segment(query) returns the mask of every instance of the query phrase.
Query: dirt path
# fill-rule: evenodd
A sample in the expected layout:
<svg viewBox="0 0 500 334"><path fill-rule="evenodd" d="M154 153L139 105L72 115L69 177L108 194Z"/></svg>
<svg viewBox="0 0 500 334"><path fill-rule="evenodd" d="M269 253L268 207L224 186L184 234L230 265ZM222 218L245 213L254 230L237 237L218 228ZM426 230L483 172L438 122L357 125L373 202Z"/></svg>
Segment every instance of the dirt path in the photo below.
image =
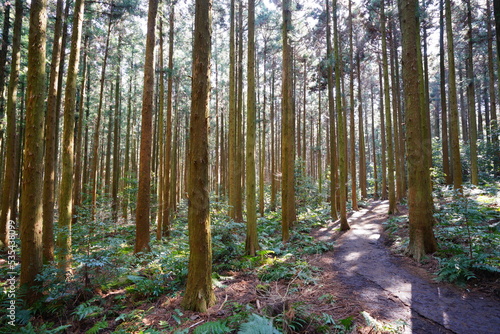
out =
<svg viewBox="0 0 500 334"><path fill-rule="evenodd" d="M402 320L407 324L404 333L500 333L500 301L486 295L472 294L449 285L432 281L427 273L414 266L407 265L403 259L394 255L385 247L381 237L382 229L381 223L387 219L388 201L378 201L372 203L369 207L354 213L349 220L352 229L337 238L334 252L333 267L338 272L337 276L345 286L350 288L354 297L362 304L364 309L376 318L391 322ZM333 224L318 231L315 236L326 241L331 238L333 229L338 226Z"/></svg>

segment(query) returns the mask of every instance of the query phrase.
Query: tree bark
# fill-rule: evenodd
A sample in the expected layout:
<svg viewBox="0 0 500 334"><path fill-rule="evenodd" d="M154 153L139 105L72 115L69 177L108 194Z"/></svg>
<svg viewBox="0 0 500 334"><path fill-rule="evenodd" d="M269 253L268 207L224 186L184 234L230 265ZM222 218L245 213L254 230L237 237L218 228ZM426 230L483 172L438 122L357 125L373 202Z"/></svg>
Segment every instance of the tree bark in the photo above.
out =
<svg viewBox="0 0 500 334"><path fill-rule="evenodd" d="M73 21L73 27L70 56L68 64L68 70L65 93L64 114L63 140L62 161L62 169L59 199L59 231L57 239L57 243L59 251L59 269L64 273L69 273L71 266L71 235L73 211L73 182L74 160L74 136L75 122L76 86L79 64L81 39L84 7L84 0L76 0Z"/></svg>
<svg viewBox="0 0 500 334"><path fill-rule="evenodd" d="M57 130L56 121L58 117L57 112L58 83L59 77L62 36L64 1L58 0L56 7L56 19L54 29L54 37L48 93L47 102L47 110L45 126L45 147L44 170L43 199L43 252L44 262L51 262L54 258L54 230L53 226L54 222L55 184L57 145Z"/></svg>
<svg viewBox="0 0 500 334"><path fill-rule="evenodd" d="M6 134L5 138L6 142L6 154L5 167L2 175L3 179L3 191L0 221L0 248L5 249L8 245L7 222L13 219L15 208L17 201L15 189L15 183L17 182L16 173L18 162L16 158L16 115L17 93L19 81L21 35L23 11L23 0L16 0L15 5L15 18L13 32L13 41L12 48L11 67L8 90L6 111L7 119Z"/></svg>
<svg viewBox="0 0 500 334"><path fill-rule="evenodd" d="M454 48L453 34L451 18L451 0L445 0L446 29L447 35L448 62L449 66L448 74L449 76L449 98L450 120L450 131L451 153L453 181L454 189L458 190L462 190L462 169L460 155L459 130L459 125L456 80Z"/></svg>
<svg viewBox="0 0 500 334"><path fill-rule="evenodd" d="M39 294L33 288L39 285L35 278L42 271L42 229L43 225L42 212L43 154L43 142L44 106L46 91L45 55L46 47L47 0L32 0L30 10L30 22L28 56L26 122L21 202L22 209L21 224L21 263L20 286L27 288L25 298L28 305L33 304L38 298Z"/></svg>
<svg viewBox="0 0 500 334"><path fill-rule="evenodd" d="M281 159L282 177L282 238L283 242L288 242L290 236L289 230L296 218L295 199L295 178L294 173L295 161L294 142L295 144L293 105L292 59L291 50L289 39L289 32L291 28L291 0L283 0L282 8L283 22L282 30L283 52L282 104L282 142L281 149L282 155Z"/></svg>
<svg viewBox="0 0 500 334"><path fill-rule="evenodd" d="M212 285L212 255L210 225L208 184L208 127L210 80L210 72L212 0L196 0L195 9L195 21L192 74L193 78L192 84L191 107L190 132L190 159L188 220L190 251L188 275L186 291L181 304L185 309L201 312L206 312L215 302L215 297Z"/></svg>
<svg viewBox="0 0 500 334"><path fill-rule="evenodd" d="M248 39L247 78L248 82L247 103L247 124L246 159L246 195L247 227L245 249L246 255L255 256L258 249L259 249L257 231L256 198L256 173L255 154L256 132L256 113L255 90L255 0L248 0Z"/></svg>
<svg viewBox="0 0 500 334"><path fill-rule="evenodd" d="M150 226L150 201L151 169L152 129L152 117L154 105L154 75L155 71L154 66L155 30L158 7L158 0L149 0L149 4L147 30L146 51L144 67L143 101L142 112L140 154L139 177L139 185L137 197L136 220L136 224L135 253L151 251L149 244L150 238L149 232Z"/></svg>
<svg viewBox="0 0 500 334"><path fill-rule="evenodd" d="M409 176L409 204L410 240L407 251L418 261L427 253L433 253L437 247L432 228L434 220L432 213L432 198L430 184L430 172L426 165L423 141L424 136L422 122L425 122L421 111L422 105L421 100L425 99L422 88L423 80L422 75L419 71L418 59L419 55L417 50L420 46L418 37L419 33L417 11L417 0L402 0L401 7L401 20L403 43L403 76L405 103L406 108L407 144Z"/></svg>

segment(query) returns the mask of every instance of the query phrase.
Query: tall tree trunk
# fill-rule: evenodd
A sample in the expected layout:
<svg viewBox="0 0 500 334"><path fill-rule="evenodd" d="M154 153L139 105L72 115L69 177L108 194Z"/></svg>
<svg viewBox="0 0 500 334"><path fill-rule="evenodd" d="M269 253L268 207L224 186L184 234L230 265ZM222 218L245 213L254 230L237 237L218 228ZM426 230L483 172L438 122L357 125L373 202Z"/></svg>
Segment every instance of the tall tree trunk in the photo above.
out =
<svg viewBox="0 0 500 334"><path fill-rule="evenodd" d="M255 88L255 0L248 0L248 32L247 79L248 83L247 102L247 124L246 159L246 197L247 225L245 249L246 255L255 256L258 249L259 249L257 231L256 198L256 170L255 161L256 115Z"/></svg>
<svg viewBox="0 0 500 334"><path fill-rule="evenodd" d="M100 128L101 119L104 95L105 82L105 78L109 48L110 35L112 24L111 17L109 17L105 48L104 55L101 72L100 85L99 101L96 119L95 122L92 155L91 175L90 180L92 184L91 197L92 198L91 203L92 208L91 211L91 217L93 221L95 218L97 206L97 187L98 185L97 178L99 157L98 152L99 148Z"/></svg>
<svg viewBox="0 0 500 334"><path fill-rule="evenodd" d="M236 98L235 65L235 0L231 0L230 9L230 36L229 55L230 59L229 68L229 134L228 138L229 164L228 174L229 180L229 195L228 199L229 209L229 216L235 220L235 198L237 190L236 177Z"/></svg>
<svg viewBox="0 0 500 334"><path fill-rule="evenodd" d="M155 71L154 66L155 30L158 7L158 0L149 0L146 47L146 51L144 67L143 101L142 112L140 154L139 179L139 185L137 197L136 220L136 224L135 253L150 251L149 241L150 241L149 229L150 219L150 196L151 174L152 123L152 117L154 105L154 75Z"/></svg>
<svg viewBox="0 0 500 334"><path fill-rule="evenodd" d="M68 71L65 92L64 115L63 140L62 161L62 169L59 199L59 232L57 238L57 245L59 250L58 261L59 269L64 273L69 273L71 266L71 235L73 211L73 184L74 150L75 109L76 103L76 86L79 64L81 39L84 7L84 0L76 0L73 18L73 27L70 56L68 64Z"/></svg>
<svg viewBox="0 0 500 334"><path fill-rule="evenodd" d="M129 195L130 189L129 183L132 176L130 165L131 165L131 131L132 123L131 125L132 115L132 84L135 80L135 76L129 80L128 98L127 107L127 123L126 127L125 150L124 166L123 177L124 180L123 185L123 193L124 193L122 201L122 216L126 221L128 218L129 201L130 193ZM133 61L134 55L132 51L131 63L130 67L132 71L134 67Z"/></svg>
<svg viewBox="0 0 500 334"><path fill-rule="evenodd" d="M379 103L380 119L381 145L381 172L382 176L381 191L381 199L388 199L387 186L387 162L386 155L387 151L386 136L385 134L386 130L384 114L385 106L384 88L383 79L382 68L382 64L379 57L379 89L380 99Z"/></svg>
<svg viewBox="0 0 500 334"><path fill-rule="evenodd" d="M376 138L375 127L375 120L374 116L375 112L374 107L374 87L372 83L371 88L371 133L373 156L373 169L374 191L374 198L378 198L378 184L377 167L376 148L376 144L375 136Z"/></svg>
<svg viewBox="0 0 500 334"><path fill-rule="evenodd" d="M56 121L58 117L57 112L58 83L59 77L62 36L64 1L58 0L56 7L56 19L54 29L54 37L48 93L47 102L47 109L45 127L45 147L43 195L43 252L44 262L51 262L54 258L54 211L56 172L57 138L56 134L57 130Z"/></svg>
<svg viewBox="0 0 500 334"><path fill-rule="evenodd" d="M467 23L468 29L467 33L468 45L466 60L467 88L468 111L469 135L470 154L471 166L471 182L474 186L479 184L478 173L477 131L478 131L477 127L475 103L475 90L473 60L473 51L472 28L472 17L470 0L466 0L467 6Z"/></svg>
<svg viewBox="0 0 500 334"><path fill-rule="evenodd" d="M338 215L337 201L339 184L338 177L337 143L335 121L335 102L333 92L334 87L333 78L333 68L334 56L331 42L330 9L330 0L326 0L327 29L326 33L327 45L327 76L328 98L329 122L329 147L328 151L330 160L330 208L332 219L337 221Z"/></svg>
<svg viewBox="0 0 500 334"><path fill-rule="evenodd" d="M8 245L7 222L13 219L17 198L14 185L17 181L16 172L18 162L16 158L16 114L17 94L19 79L21 35L23 11L23 0L16 0L15 5L15 18L13 32L13 41L12 48L11 67L7 98L7 106L6 111L7 119L6 134L5 138L6 142L6 155L5 168L2 175L3 179L3 186L0 222L0 248L5 249Z"/></svg>
<svg viewBox="0 0 500 334"><path fill-rule="evenodd" d="M236 118L236 166L235 179L236 189L234 202L235 218L236 221L243 222L243 193L244 171L244 147L243 124L243 57L243 1L239 0L238 27L237 26L238 33L238 39L237 43L238 47L237 68L237 90L236 95L237 95Z"/></svg>
<svg viewBox="0 0 500 334"><path fill-rule="evenodd" d="M337 0L334 0L333 4L334 32L334 46L336 90L336 105L337 113L338 135L339 172L339 200L340 222L340 230L345 231L350 229L347 219L347 176L348 164L347 159L346 126L344 105L342 104L341 79L341 63L338 25L338 21L337 17L338 13Z"/></svg>
<svg viewBox="0 0 500 334"><path fill-rule="evenodd" d="M166 210L165 205L165 197L168 197L168 191L165 195L164 181L165 176L164 135L164 90L165 92L164 83L164 64L163 59L164 55L163 48L163 20L160 15L159 22L159 48L158 53L159 71L158 114L158 141L159 155L158 180L157 189L158 209L157 222L156 239L161 240L163 232L163 227L164 215Z"/></svg>
<svg viewBox="0 0 500 334"><path fill-rule="evenodd" d="M357 71L358 93L358 118L359 152L359 162L360 168L359 177L359 181L361 193L361 198L366 199L367 197L367 177L366 154L366 150L364 129L363 125L364 123L365 117L363 113L362 91L361 78L361 67L360 50L356 54Z"/></svg>
<svg viewBox="0 0 500 334"><path fill-rule="evenodd" d="M492 29L493 23L491 20L491 12L490 1L487 1L487 23L488 57L489 88L490 114L490 126L487 130L492 144L493 154L492 158L494 167L494 173L499 176L500 172L500 154L497 130L498 128L498 124L496 108L495 76L494 65L493 50L492 41L493 43ZM494 1L494 5L496 6L500 5L499 1Z"/></svg>
<svg viewBox="0 0 500 334"><path fill-rule="evenodd" d="M387 181L389 200L389 204L388 213L391 214L397 212L395 188L394 169L394 157L393 134L390 98L389 75L387 52L387 43L385 5L384 6L385 1L381 1L381 26L382 34L381 38L382 50L383 75L384 83L383 89L384 91L384 97L386 137L387 159Z"/></svg>
<svg viewBox="0 0 500 334"><path fill-rule="evenodd" d="M164 194L165 210L163 214L163 218L162 227L164 236L170 237L170 221L173 204L172 197L169 192L173 191L175 196L176 192L172 190L171 184L173 176L171 176L172 144L172 117L173 95L173 71L174 43L174 28L175 8L175 4L172 2L169 20L169 58L168 65L167 98L166 128L165 149L164 157L165 161L163 173L164 177Z"/></svg>
<svg viewBox="0 0 500 334"><path fill-rule="evenodd" d="M276 151L275 118L275 61L273 57L272 70L271 86L270 109L271 137L271 190L270 211L276 211L277 195L277 184L276 157L277 153Z"/></svg>
<svg viewBox="0 0 500 334"><path fill-rule="evenodd" d="M194 41L193 50L191 111L190 130L190 162L188 219L190 251L187 285L181 305L187 309L200 312L206 312L215 302L215 297L212 285L212 256L209 209L208 178L208 125L210 82L211 27L211 12L212 4L211 0L196 0Z"/></svg>
<svg viewBox="0 0 500 334"><path fill-rule="evenodd" d="M88 42L89 38L85 35L84 48L82 70L83 70L80 91L79 103L78 112L79 110L77 125L77 131L75 149L74 183L73 195L74 199L73 206L73 210L74 214L72 220L73 224L77 222L78 216L81 212L82 196L82 156L83 154L82 149L84 114L84 102L86 91L85 92L86 82L86 78L88 70L87 65Z"/></svg>
<svg viewBox="0 0 500 334"><path fill-rule="evenodd" d="M119 200L118 195L120 179L120 110L120 79L121 63L119 62L117 66L116 76L115 95L114 121L113 140L113 156L112 179L112 192L111 190L112 200L111 210L112 212L112 221L117 224L118 220ZM119 37L118 55L120 53L121 37Z"/></svg>
<svg viewBox="0 0 500 334"><path fill-rule="evenodd" d="M444 32L445 28L444 21L444 0L440 0L440 89L441 111L441 127L443 171L445 175L445 184L451 185L453 181L452 171L450 167L449 148L448 125L448 114L446 90L446 75L445 62L444 39Z"/></svg>
<svg viewBox="0 0 500 334"><path fill-rule="evenodd" d="M349 38L350 46L349 50L350 72L350 81L349 85L350 95L350 103L349 107L350 111L350 152L349 156L350 160L351 186L351 194L352 210L358 210L357 197L357 185L356 178L357 180L356 165L356 153L355 122L355 112L354 85L354 70L353 33L352 2L353 1L349 0ZM357 120L361 125L362 119ZM361 103L360 99L357 103Z"/></svg>
<svg viewBox="0 0 500 334"><path fill-rule="evenodd" d="M448 63L449 71L448 69L449 81L448 83L449 87L449 98L450 120L450 131L451 153L453 181L454 188L458 190L462 188L462 169L460 155L459 130L459 125L456 80L454 48L453 34L451 18L451 0L445 0L446 29L447 35Z"/></svg>
<svg viewBox="0 0 500 334"><path fill-rule="evenodd" d="M420 47L419 38L418 18L416 17L418 0L403 0L401 6L401 21L403 41L403 77L406 113L408 165L409 171L409 204L410 240L407 251L418 261L427 253L433 253L437 247L432 228L434 220L432 213L432 199L430 183L430 172L426 165L423 138L427 135L422 132L425 127L421 123L426 121L422 118L422 105L421 100L426 98L422 93L423 78L419 71L418 58L420 53L416 50Z"/></svg>
<svg viewBox="0 0 500 334"><path fill-rule="evenodd" d="M9 42L10 19L10 15L11 3L7 2L6 1L4 9L4 16L2 34L2 40L0 52L0 124L4 125L3 124L4 118L5 103L4 99L4 95L6 76L6 65ZM4 144L3 137L4 131L2 126L0 130L0 141ZM5 165L0 165L1 168ZM10 165L5 164L6 167Z"/></svg>
<svg viewBox="0 0 500 334"><path fill-rule="evenodd" d="M43 142L44 106L46 90L45 56L46 46L47 0L32 0L30 10L30 22L28 56L26 123L26 131L24 151L21 203L22 208L21 225L21 261L20 286L27 288L25 298L28 305L32 304L37 300L39 295L34 288L40 284L35 278L42 271L42 229L43 225L42 212L43 154Z"/></svg>
<svg viewBox="0 0 500 334"><path fill-rule="evenodd" d="M295 197L295 178L294 174L295 158L294 150L295 136L294 132L295 128L294 124L293 105L292 58L291 49L289 41L289 31L291 28L291 0L283 0L282 8L283 22L282 30L283 52L282 104L282 142L281 149L282 155L281 159L282 179L282 238L283 242L288 242L290 236L289 230L296 218Z"/></svg>

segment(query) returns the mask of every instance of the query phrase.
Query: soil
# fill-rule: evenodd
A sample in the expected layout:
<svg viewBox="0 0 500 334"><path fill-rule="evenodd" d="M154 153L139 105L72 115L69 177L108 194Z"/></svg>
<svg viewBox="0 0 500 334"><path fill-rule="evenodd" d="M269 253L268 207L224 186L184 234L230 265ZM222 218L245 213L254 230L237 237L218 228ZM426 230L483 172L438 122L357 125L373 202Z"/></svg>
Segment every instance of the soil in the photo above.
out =
<svg viewBox="0 0 500 334"><path fill-rule="evenodd" d="M391 323L402 319L406 324L403 333L500 333L500 300L495 296L476 291L470 291L440 282L435 282L427 270L414 261L403 256L391 253L387 247L388 243L383 234L382 222L387 220L388 202L375 201L366 208L353 213L349 220L352 229L337 237L332 266L337 273L336 278L352 291L353 298L362 305L362 309L370 313L373 317ZM315 233L319 240L331 240L333 231L337 226L333 223Z"/></svg>

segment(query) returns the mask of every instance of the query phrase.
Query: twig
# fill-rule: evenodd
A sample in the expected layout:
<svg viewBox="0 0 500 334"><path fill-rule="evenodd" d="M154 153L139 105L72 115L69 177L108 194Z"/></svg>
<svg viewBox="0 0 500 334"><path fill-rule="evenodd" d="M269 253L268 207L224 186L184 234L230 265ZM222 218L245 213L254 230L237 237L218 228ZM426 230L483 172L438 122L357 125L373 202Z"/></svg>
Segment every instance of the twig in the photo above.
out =
<svg viewBox="0 0 500 334"><path fill-rule="evenodd" d="M189 328L192 328L204 322L206 320L201 320L196 323L190 326Z"/></svg>
<svg viewBox="0 0 500 334"><path fill-rule="evenodd" d="M219 308L218 311L222 311L221 310L226 302L227 302L228 296L226 293L225 299Z"/></svg>

